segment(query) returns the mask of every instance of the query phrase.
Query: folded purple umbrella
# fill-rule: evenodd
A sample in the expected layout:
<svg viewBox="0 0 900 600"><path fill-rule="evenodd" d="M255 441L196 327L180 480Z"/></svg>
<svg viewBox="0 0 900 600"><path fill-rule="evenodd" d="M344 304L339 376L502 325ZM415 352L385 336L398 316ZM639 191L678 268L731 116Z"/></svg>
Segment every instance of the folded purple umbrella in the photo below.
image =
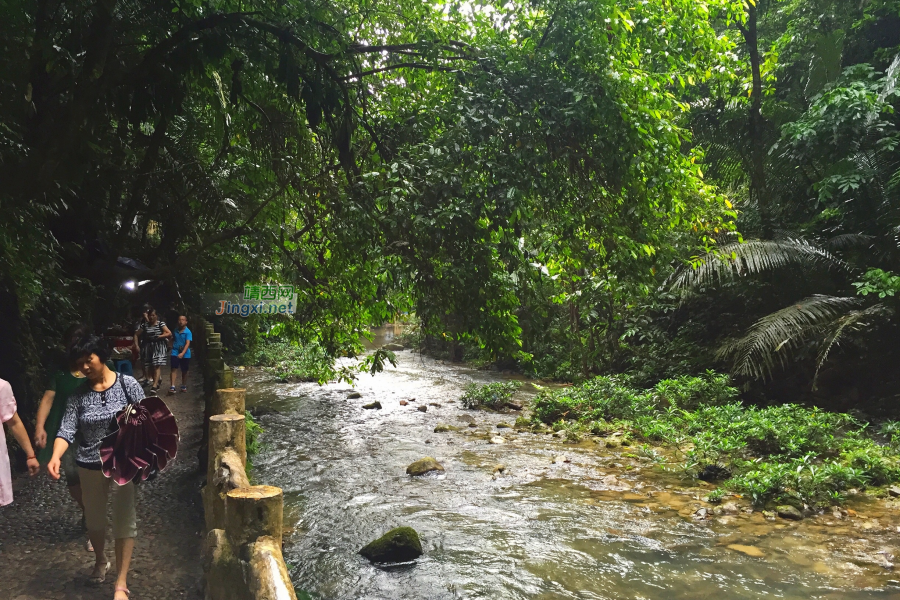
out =
<svg viewBox="0 0 900 600"><path fill-rule="evenodd" d="M101 443L100 452L103 474L122 486L134 480L145 480L157 471L163 470L176 455L179 438L178 428L174 417L166 405L158 396L148 396L137 402L129 403L115 418L116 430L105 437Z"/></svg>

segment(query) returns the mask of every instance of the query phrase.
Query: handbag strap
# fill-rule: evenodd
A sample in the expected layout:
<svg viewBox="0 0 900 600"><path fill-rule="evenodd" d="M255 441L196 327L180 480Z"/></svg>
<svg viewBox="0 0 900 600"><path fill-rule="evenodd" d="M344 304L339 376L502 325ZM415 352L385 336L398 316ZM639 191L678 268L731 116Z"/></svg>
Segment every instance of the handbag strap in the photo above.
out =
<svg viewBox="0 0 900 600"><path fill-rule="evenodd" d="M127 404L133 404L134 402L127 388L122 381L122 376L120 373L117 380L120 385L121 386L126 398Z"/></svg>

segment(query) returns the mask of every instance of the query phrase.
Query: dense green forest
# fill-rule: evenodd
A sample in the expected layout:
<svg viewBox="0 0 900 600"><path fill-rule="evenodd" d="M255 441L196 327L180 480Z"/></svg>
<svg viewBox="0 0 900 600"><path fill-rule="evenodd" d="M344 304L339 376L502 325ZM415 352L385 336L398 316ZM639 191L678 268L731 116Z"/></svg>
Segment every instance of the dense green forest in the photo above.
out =
<svg viewBox="0 0 900 600"><path fill-rule="evenodd" d="M897 303L900 295L900 0L775 0L530 0L526 2L379 0L208 0L1 0L0 15L0 374L24 397L34 396L62 331L79 319L104 329L142 303L198 309L203 293L239 291L245 284L274 281L297 286L300 301L294 318L228 320L231 350L246 353L263 337L317 348L325 357L359 353L362 330L407 314L417 322L421 336L472 358L509 364L537 376L570 381L626 372L638 386L713 369L730 373L747 398L764 404L801 400L843 408L890 409L900 382Z"/></svg>

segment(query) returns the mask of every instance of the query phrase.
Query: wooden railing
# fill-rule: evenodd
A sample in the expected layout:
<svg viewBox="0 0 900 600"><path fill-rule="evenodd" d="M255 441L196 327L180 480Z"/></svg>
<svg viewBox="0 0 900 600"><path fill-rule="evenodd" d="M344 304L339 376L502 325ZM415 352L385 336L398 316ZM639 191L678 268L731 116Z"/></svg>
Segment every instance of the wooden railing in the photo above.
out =
<svg viewBox="0 0 900 600"><path fill-rule="evenodd" d="M206 483L202 491L206 530L204 561L207 600L297 600L282 554L283 493L280 488L262 485L251 486L246 471L245 389L234 389L233 371L224 363L220 335L214 331L213 325L195 316L191 321L202 325L201 335L195 337L198 358L203 368L205 397L204 443L200 455L206 474Z"/></svg>

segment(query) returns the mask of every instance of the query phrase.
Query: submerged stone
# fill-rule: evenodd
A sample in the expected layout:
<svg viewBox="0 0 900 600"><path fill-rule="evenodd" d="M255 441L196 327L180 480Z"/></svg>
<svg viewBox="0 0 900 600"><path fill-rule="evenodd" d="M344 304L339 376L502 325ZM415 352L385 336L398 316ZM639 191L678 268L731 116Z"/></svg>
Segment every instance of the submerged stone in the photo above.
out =
<svg viewBox="0 0 900 600"><path fill-rule="evenodd" d="M738 544L731 544L726 547L732 550L742 553L748 556L755 557L763 557L766 555L762 550L755 546L744 545Z"/></svg>
<svg viewBox="0 0 900 600"><path fill-rule="evenodd" d="M412 463L407 467L406 472L408 475L415 476L419 476L432 471L445 471L441 464L437 462L435 458L431 457L425 457Z"/></svg>
<svg viewBox="0 0 900 600"><path fill-rule="evenodd" d="M417 407L417 410L424 413L425 412L427 412L427 407L426 405L422 405Z"/></svg>
<svg viewBox="0 0 900 600"><path fill-rule="evenodd" d="M447 424L443 423L439 423L434 429L435 434L436 433L449 432L456 431L460 428Z"/></svg>
<svg viewBox="0 0 900 600"><path fill-rule="evenodd" d="M375 401L373 402L368 404L364 404L362 408L367 409L379 409L383 408L379 401Z"/></svg>
<svg viewBox="0 0 900 600"><path fill-rule="evenodd" d="M399 527L389 531L381 537L364 546L358 553L373 562L380 563L409 561L419 557L423 554L420 540L416 531L410 527Z"/></svg>
<svg viewBox="0 0 900 600"><path fill-rule="evenodd" d="M404 347L402 344L394 343L390 343L386 344L382 347L384 350L393 351L400 351L404 349Z"/></svg>
<svg viewBox="0 0 900 600"><path fill-rule="evenodd" d="M349 393L347 397L349 399L357 399L361 397L361 393L357 392L353 392Z"/></svg>

